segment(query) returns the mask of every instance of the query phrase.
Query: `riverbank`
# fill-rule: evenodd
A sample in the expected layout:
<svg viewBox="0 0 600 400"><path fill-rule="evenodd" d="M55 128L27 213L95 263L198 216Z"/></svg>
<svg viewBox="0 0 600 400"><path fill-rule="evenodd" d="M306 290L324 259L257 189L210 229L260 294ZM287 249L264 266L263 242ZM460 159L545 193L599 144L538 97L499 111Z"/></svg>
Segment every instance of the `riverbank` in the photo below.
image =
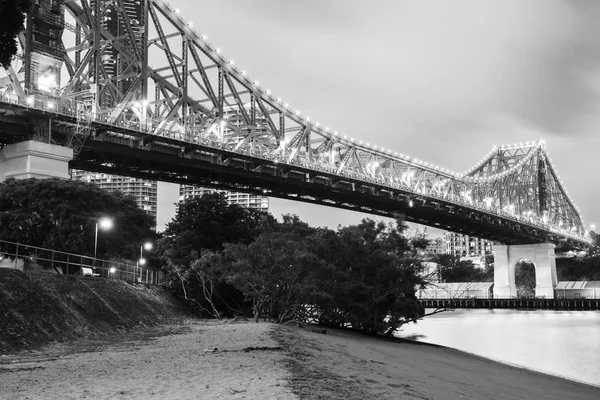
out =
<svg viewBox="0 0 600 400"><path fill-rule="evenodd" d="M350 332L290 327L264 323L189 320L183 323L120 334L108 340L79 340L70 344L56 344L34 351L0 356L0 399L15 399L204 399L382 399L596 399L600 397L600 389L553 377L504 365L447 348L404 342L398 343L361 336Z"/></svg>
<svg viewBox="0 0 600 400"><path fill-rule="evenodd" d="M397 336L440 345L478 355L486 358L569 379L600 386L600 311L511 310L457 309L452 312L446 312L427 317L416 325L411 324L404 326Z"/></svg>
<svg viewBox="0 0 600 400"><path fill-rule="evenodd" d="M366 337L348 332L306 328L286 327L265 323L190 320L183 323L120 334L109 340L80 340L70 344L56 344L34 351L0 356L0 398L7 399L200 399L371 399L594 399L600 398L600 389L546 375L511 367L447 348L404 342L394 342Z"/></svg>

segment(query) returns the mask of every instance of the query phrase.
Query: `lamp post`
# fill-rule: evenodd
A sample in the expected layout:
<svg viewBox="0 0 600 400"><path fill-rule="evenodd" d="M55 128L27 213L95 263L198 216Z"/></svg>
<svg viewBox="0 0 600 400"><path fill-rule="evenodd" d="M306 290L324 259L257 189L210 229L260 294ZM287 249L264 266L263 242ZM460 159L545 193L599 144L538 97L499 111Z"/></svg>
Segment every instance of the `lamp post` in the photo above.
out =
<svg viewBox="0 0 600 400"><path fill-rule="evenodd" d="M140 281L142 273L141 269L141 265L145 265L146 261L143 257L143 251L144 249L148 251L152 249L153 247L152 243L148 242L146 242L140 246L140 257L137 262L138 269L140 276Z"/></svg>
<svg viewBox="0 0 600 400"><path fill-rule="evenodd" d="M106 218L102 218L96 222L95 229L95 234L94 255L94 259L98 258L97 257L97 252L98 234L99 228L103 229L104 230L109 230L113 227L113 223L112 219L108 218L104 217Z"/></svg>

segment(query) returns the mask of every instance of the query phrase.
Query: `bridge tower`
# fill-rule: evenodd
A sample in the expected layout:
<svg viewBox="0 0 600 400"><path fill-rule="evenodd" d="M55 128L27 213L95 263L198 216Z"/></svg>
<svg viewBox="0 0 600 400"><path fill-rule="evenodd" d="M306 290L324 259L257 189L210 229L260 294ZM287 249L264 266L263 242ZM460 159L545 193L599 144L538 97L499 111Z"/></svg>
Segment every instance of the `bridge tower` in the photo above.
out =
<svg viewBox="0 0 600 400"><path fill-rule="evenodd" d="M536 280L535 295L537 297L554 298L554 289L558 283L555 259L555 245L552 243L540 243L536 244L510 245L494 244L494 297L500 298L507 297L517 297L517 291L515 283L515 268L517 263L522 260L529 260L534 264Z"/></svg>

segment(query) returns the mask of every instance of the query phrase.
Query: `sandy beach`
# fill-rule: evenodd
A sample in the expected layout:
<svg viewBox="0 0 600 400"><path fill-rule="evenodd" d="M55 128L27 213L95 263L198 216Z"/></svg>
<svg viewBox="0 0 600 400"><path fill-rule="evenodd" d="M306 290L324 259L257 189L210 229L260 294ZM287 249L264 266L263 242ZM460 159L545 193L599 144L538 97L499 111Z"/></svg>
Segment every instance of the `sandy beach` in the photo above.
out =
<svg viewBox="0 0 600 400"><path fill-rule="evenodd" d="M546 375L504 365L446 348L403 342L399 343L365 337L348 332L310 327L288 327L267 323L189 320L183 323L141 330L117 335L107 340L84 340L47 346L39 350L0 356L0 399L327 399L600 399L600 389Z"/></svg>

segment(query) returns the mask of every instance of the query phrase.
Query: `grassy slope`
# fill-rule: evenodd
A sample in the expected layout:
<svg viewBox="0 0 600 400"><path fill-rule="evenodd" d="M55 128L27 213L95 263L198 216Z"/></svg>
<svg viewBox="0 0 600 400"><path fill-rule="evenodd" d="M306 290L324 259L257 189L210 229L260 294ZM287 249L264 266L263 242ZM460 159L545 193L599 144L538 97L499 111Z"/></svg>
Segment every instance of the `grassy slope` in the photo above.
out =
<svg viewBox="0 0 600 400"><path fill-rule="evenodd" d="M53 341L63 341L81 337L98 337L117 332L123 332L137 327L154 325L187 316L187 308L164 289L160 287L152 287L99 278L73 276L42 272L29 272L0 268L0 354L26 349L32 349Z"/></svg>

